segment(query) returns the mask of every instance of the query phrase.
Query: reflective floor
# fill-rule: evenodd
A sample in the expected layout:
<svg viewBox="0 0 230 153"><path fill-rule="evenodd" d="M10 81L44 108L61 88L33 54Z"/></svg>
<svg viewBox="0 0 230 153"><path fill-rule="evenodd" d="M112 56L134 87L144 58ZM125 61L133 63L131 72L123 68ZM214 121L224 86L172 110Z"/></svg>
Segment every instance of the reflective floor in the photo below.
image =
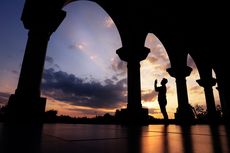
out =
<svg viewBox="0 0 230 153"><path fill-rule="evenodd" d="M106 125L74 124L45 124L42 126L16 125L7 125L0 123L0 153L9 153L17 151L18 152L43 153L230 153L230 128L223 125L219 126L197 125L189 126L167 125L169 126L161 125L153 125L138 127L129 127L117 125Z"/></svg>

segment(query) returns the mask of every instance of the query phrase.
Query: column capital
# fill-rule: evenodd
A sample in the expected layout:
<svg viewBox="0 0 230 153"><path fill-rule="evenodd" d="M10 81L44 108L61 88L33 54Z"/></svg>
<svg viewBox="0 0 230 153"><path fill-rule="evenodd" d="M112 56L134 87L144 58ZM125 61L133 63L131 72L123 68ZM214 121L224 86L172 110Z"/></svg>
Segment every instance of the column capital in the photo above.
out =
<svg viewBox="0 0 230 153"><path fill-rule="evenodd" d="M146 58L148 55L150 51L150 49L145 47L141 47L133 48L125 46L124 46L120 48L115 52L119 55L119 56L121 60L128 62L132 61L137 62L139 62L145 59L146 59ZM137 51L131 51L135 49Z"/></svg>
<svg viewBox="0 0 230 153"><path fill-rule="evenodd" d="M25 28L29 30L40 29L41 31L44 30L50 33L54 32L59 26L64 19L66 15L66 12L62 10L63 4L64 6L64 0L63 2L60 0L55 1L53 0L47 0L45 4L44 3L44 2L30 0L26 0L25 3L21 18Z"/></svg>
<svg viewBox="0 0 230 153"><path fill-rule="evenodd" d="M206 87L211 87L215 85L216 83L216 79L214 78L210 78L206 79L200 79L195 81L201 86L205 88Z"/></svg>
<svg viewBox="0 0 230 153"><path fill-rule="evenodd" d="M170 75L171 76L177 78L184 78L190 75L192 70L192 68L188 66L183 66L185 67L178 67L174 68L176 67L168 68L166 70Z"/></svg>

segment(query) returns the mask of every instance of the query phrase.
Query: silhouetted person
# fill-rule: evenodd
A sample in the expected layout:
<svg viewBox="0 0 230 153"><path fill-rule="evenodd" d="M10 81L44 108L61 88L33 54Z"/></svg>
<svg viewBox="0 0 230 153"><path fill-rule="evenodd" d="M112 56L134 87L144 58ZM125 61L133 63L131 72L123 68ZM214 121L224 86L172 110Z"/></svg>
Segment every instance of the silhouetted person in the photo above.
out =
<svg viewBox="0 0 230 153"><path fill-rule="evenodd" d="M166 96L167 89L166 87L166 83L169 81L165 78L163 78L161 82L161 86L158 87L157 84L157 79L155 80L154 87L156 92L158 92L158 100L160 108L165 120L168 120L168 116L166 110L167 101Z"/></svg>

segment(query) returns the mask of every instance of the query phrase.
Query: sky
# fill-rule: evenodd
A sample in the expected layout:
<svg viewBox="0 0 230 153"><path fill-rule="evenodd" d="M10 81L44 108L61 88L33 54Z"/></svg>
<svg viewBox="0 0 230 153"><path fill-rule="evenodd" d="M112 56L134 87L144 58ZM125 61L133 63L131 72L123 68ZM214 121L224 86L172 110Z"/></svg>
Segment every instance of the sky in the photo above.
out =
<svg viewBox="0 0 230 153"><path fill-rule="evenodd" d="M121 61L115 51L122 46L118 30L110 16L96 3L87 1L81 1L72 3L62 8L67 12L67 16L56 31L52 34L48 44L47 53L43 75L41 92L43 97L47 98L46 110L57 109L59 115L67 115L79 117L93 117L107 113L113 114L116 109L125 108L127 104L127 66L125 62ZM0 105L5 105L10 95L14 93L17 86L21 65L23 58L28 32L24 27L20 19L24 3L24 1L18 0L10 1L6 0L2 0L0 7L0 70ZM167 89L167 100L168 98L167 110L170 118L174 118L177 106L177 99L175 79L171 77L165 70L171 66L165 49L158 38L150 32L146 37L145 47L149 47L151 51L146 60L141 61L141 80L142 106L149 109L149 114L157 118L162 118L157 100L157 94L154 90L153 85L155 78L159 82L164 77L168 79ZM205 105L205 98L203 90L196 82L199 76L196 66L192 58L188 56L187 65L193 68L191 75L187 78L187 86L190 105ZM220 104L217 90L213 86L216 104ZM212 77L216 78L214 72Z"/></svg>

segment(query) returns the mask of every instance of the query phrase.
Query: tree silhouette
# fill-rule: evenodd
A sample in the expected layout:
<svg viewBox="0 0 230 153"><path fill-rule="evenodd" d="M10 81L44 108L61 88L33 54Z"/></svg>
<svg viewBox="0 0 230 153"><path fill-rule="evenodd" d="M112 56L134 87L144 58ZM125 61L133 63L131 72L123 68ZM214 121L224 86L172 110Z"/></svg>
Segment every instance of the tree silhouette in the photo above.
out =
<svg viewBox="0 0 230 153"><path fill-rule="evenodd" d="M207 111L204 105L202 105L196 104L194 107L194 109L196 113L196 118L199 120L206 120L207 118Z"/></svg>
<svg viewBox="0 0 230 153"><path fill-rule="evenodd" d="M45 112L44 117L44 122L53 123L57 121L57 115L58 111L56 110L49 110Z"/></svg>
<svg viewBox="0 0 230 153"><path fill-rule="evenodd" d="M194 107L194 109L196 113L196 117L198 121L202 122L206 122L208 119L208 112L205 106L203 105L196 104ZM220 104L216 105L216 108L217 120L221 121L223 119L222 110L221 106L219 105Z"/></svg>

